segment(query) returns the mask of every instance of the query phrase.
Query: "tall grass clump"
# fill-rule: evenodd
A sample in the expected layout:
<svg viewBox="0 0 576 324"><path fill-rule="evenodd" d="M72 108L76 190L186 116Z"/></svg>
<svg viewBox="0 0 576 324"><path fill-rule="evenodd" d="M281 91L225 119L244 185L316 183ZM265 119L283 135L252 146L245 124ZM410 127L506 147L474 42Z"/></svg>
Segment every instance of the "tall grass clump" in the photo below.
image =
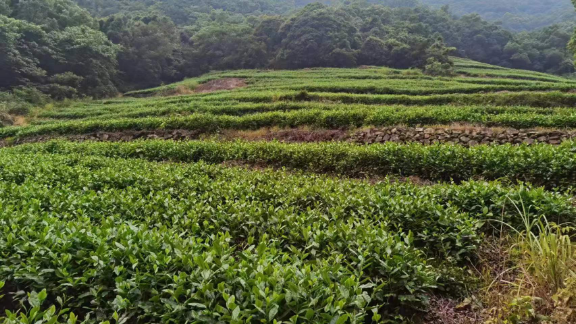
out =
<svg viewBox="0 0 576 324"><path fill-rule="evenodd" d="M500 244L504 242L511 242L509 250L503 253L508 255L502 258L503 262L499 265L490 265L493 269L499 269L491 275L493 279L485 289L483 298L486 305L487 319L484 323L495 324L543 323L556 324L576 323L576 245L573 241L574 228L569 224L556 224L549 221L546 215L536 216L528 211L520 198L520 203L512 202L515 207L522 222L521 226L518 230L509 224L502 224L512 230L508 237L501 239Z"/></svg>

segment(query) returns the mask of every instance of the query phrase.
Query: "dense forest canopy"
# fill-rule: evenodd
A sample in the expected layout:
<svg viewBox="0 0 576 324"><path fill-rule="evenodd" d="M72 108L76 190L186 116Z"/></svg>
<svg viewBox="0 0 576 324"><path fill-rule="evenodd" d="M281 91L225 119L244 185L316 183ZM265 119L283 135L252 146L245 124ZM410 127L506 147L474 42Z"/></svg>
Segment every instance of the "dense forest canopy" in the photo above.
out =
<svg viewBox="0 0 576 324"><path fill-rule="evenodd" d="M487 20L492 21L500 21L505 28L516 31L533 30L555 24L568 22L572 24L576 19L576 13L570 1L571 0L508 0L504 1L498 0L421 0L422 3L431 5L438 8L448 4L453 12L458 15L477 13Z"/></svg>
<svg viewBox="0 0 576 324"><path fill-rule="evenodd" d="M476 13L486 20L493 22L500 22L504 28L514 31L529 31L560 23L573 23L576 19L576 12L569 0L512 0L506 1L492 0L361 0L368 4L376 4L391 7L415 7L419 5L428 5L437 9L443 6L448 5L453 13L459 16ZM169 16L178 24L191 23L190 18L201 12L206 13L214 9L218 9L241 14L287 14L317 0L224 0L220 1L212 0L174 0L170 1L150 0L75 0L79 5L87 9L95 16L102 17L121 12L149 9L153 8L160 11ZM355 1L345 0L321 0L320 2L329 5L337 5L348 4Z"/></svg>
<svg viewBox="0 0 576 324"><path fill-rule="evenodd" d="M352 67L362 65L379 65L397 68L419 68L430 74L451 75L450 54L492 64L566 75L574 71L572 54L567 48L573 29L567 25L555 25L529 32L514 33L475 14L458 16L447 6L437 9L421 6L417 0L327 0L320 2L306 0L0 0L0 71L3 77L0 81L0 91L10 91L30 99L47 96L58 99L81 96L106 97L120 92L172 82L213 70L263 68Z"/></svg>

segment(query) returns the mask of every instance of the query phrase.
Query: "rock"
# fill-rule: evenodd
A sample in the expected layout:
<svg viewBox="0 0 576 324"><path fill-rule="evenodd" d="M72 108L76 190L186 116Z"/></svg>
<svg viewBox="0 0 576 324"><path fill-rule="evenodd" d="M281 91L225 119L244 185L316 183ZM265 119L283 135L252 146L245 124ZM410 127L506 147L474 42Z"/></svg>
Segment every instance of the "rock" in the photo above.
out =
<svg viewBox="0 0 576 324"><path fill-rule="evenodd" d="M506 132L511 135L515 135L519 134L519 131L514 129L510 129Z"/></svg>
<svg viewBox="0 0 576 324"><path fill-rule="evenodd" d="M465 136L461 136L459 139L460 141L464 143L468 143L470 140L469 138Z"/></svg>
<svg viewBox="0 0 576 324"><path fill-rule="evenodd" d="M525 138L527 139L524 139L523 143L526 144L530 145L534 143L535 142L534 139L530 138Z"/></svg>

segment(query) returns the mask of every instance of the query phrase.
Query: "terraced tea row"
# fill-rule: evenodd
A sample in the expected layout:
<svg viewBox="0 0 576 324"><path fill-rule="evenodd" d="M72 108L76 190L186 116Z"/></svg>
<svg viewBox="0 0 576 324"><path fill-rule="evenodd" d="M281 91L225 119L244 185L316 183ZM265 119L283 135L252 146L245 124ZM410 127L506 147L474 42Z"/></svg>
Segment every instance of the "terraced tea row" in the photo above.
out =
<svg viewBox="0 0 576 324"><path fill-rule="evenodd" d="M265 83L278 85L305 82L309 84L314 84L311 80L320 81L330 79L333 83L337 83L341 80L411 80L438 80L438 78L424 75L418 70L399 70L377 67L364 67L360 69L334 69L326 68L299 70L294 71L246 70L211 73L198 78L156 88L131 92L126 95L141 96L168 93L179 87L193 88L199 84L223 78L238 78L248 80L251 85L257 86ZM527 84L538 84L529 81L561 83L574 83L574 81L557 76L531 71L507 69L500 67L462 59L454 58L456 72L462 75L472 76L472 78L444 78L444 80L464 81L482 83L512 82L516 80L522 80ZM392 82L402 87L402 82ZM483 78L473 78L478 76ZM279 84L277 80L282 80ZM493 79L484 79L488 77Z"/></svg>
<svg viewBox="0 0 576 324"><path fill-rule="evenodd" d="M134 130L192 130L202 133L213 133L224 129L247 130L254 130L266 127L291 127L308 126L322 128L349 128L369 126L422 125L448 125L454 123L468 123L495 126L513 127L519 129L527 129L537 127L559 128L576 127L576 116L571 109L562 108L545 110L522 107L511 108L501 107L486 108L480 107L459 107L449 106L427 107L366 107L362 106L338 109L316 109L314 105L290 106L279 105L277 106L250 106L244 108L253 110L274 109L285 107L298 110L283 112L277 111L247 114L242 116L219 115L210 113L194 113L181 117L103 118L46 123L21 127L6 127L0 129L0 139L12 137L22 138L41 135L62 135L85 134L97 131L106 131L110 132ZM227 113L228 108L223 108L221 112Z"/></svg>
<svg viewBox="0 0 576 324"><path fill-rule="evenodd" d="M504 113L517 114L564 115L569 116L574 113L575 109L563 107L542 109L534 107L522 106L436 106L417 106L393 105L389 106L354 104L346 104L315 102L284 102L262 103L243 103L232 101L228 103L221 102L209 103L183 102L179 103L161 103L157 105L142 105L136 104L110 105L88 108L89 107L47 110L36 115L44 119L33 122L36 124L45 124L58 121L89 119L93 120L97 119L134 118L175 115L180 116L195 113L205 113L215 115L225 115L238 116L269 112L281 112L311 110L338 111L358 111L362 110L385 111L394 111L398 114L417 111L433 113L439 111L465 112L491 114L499 114Z"/></svg>
<svg viewBox="0 0 576 324"><path fill-rule="evenodd" d="M180 142L156 140L125 143L95 142L76 143L61 141L56 141L45 144L31 144L13 148L25 152L58 153L83 153L125 158L145 158L154 161L194 162L203 161L212 163L235 162L282 167L322 173L332 173L356 176L369 175L383 175L418 176L425 179L441 181L460 181L480 177L490 180L504 178L513 181L519 180L552 188L557 187L566 188L572 186L576 180L576 164L575 143L571 141L555 146L544 144L529 146L514 146L510 145L465 147L454 145L430 145L410 144L406 145L391 143L362 146L346 143L308 143L290 144L274 142L242 142L192 141Z"/></svg>

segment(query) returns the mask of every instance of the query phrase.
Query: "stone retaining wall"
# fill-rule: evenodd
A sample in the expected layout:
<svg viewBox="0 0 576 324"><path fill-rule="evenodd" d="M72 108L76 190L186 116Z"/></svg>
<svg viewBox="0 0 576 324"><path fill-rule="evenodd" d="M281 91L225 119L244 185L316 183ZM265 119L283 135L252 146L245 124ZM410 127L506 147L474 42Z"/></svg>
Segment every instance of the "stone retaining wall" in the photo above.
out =
<svg viewBox="0 0 576 324"><path fill-rule="evenodd" d="M285 142L311 142L346 141L361 144L367 144L391 142L404 143L417 142L427 145L435 143L451 143L469 146L484 144L524 144L544 143L559 145L562 141L576 137L576 131L546 130L525 130L486 128L458 128L449 126L429 128L405 127L374 128L355 131L337 130L308 130L304 129L270 130L256 136L244 136L240 133L229 135L220 134L221 139L232 140L239 138L246 140L277 140ZM189 140L203 138L202 132L187 130L152 130L146 131L99 132L77 135L43 135L5 140L0 140L0 147L27 143L44 142L56 138L63 138L73 141L130 141L144 139Z"/></svg>
<svg viewBox="0 0 576 324"><path fill-rule="evenodd" d="M403 143L414 142L418 142L429 145L435 142L444 143L451 143L469 146L481 144L522 144L546 143L554 145L559 145L562 141L576 137L576 131L544 130L527 130L505 129L483 128L455 128L449 127L427 128L405 127L389 127L387 128L376 128L355 132L351 136L349 141L366 144L392 142Z"/></svg>

